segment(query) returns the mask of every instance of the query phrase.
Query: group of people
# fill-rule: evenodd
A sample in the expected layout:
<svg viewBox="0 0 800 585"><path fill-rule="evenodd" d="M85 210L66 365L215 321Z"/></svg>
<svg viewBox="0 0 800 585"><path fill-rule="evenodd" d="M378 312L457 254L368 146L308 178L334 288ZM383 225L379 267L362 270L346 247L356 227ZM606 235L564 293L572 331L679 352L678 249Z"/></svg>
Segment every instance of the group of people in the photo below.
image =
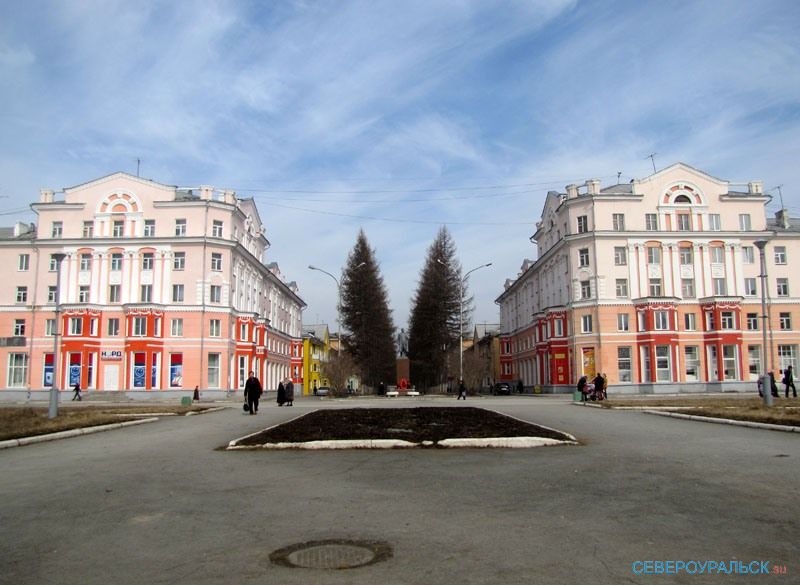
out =
<svg viewBox="0 0 800 585"><path fill-rule="evenodd" d="M602 400L607 398L607 390L608 384L606 375L598 372L592 381L593 388L589 388L589 384L587 376L583 376L578 380L577 389L582 394L582 398L585 402L587 396L591 395L593 400L598 399Z"/></svg>
<svg viewBox="0 0 800 585"><path fill-rule="evenodd" d="M244 387L244 397L246 405L245 409L252 415L257 414L258 410L260 397L263 393L263 387L260 381L255 375L253 371L251 371ZM294 394L294 386L291 380L287 378L279 384L277 391L277 402L279 407L285 404L288 406L293 406Z"/></svg>
<svg viewBox="0 0 800 585"><path fill-rule="evenodd" d="M784 370L781 382L784 386L785 390L785 398L789 398L789 389L791 388L794 398L797 398L797 394L794 382L793 373L793 367L790 365ZM779 397L779 392L774 373L769 371L771 396L775 397ZM763 396L762 379L759 377L757 384L759 396Z"/></svg>

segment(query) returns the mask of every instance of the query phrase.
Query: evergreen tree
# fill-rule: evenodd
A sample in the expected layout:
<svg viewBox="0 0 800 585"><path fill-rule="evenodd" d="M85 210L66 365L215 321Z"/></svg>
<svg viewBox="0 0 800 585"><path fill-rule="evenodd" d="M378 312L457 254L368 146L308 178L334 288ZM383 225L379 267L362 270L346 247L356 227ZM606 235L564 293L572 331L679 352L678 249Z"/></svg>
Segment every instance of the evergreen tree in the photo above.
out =
<svg viewBox="0 0 800 585"><path fill-rule="evenodd" d="M445 382L447 353L455 351L457 356L459 340L459 322L463 331L467 332L471 310L472 298L467 296L466 282L464 286L463 315L458 315L461 308L461 266L456 257L455 245L446 227L442 227L428 250L427 258L413 302L409 323L409 353L412 382L425 389Z"/></svg>
<svg viewBox="0 0 800 585"><path fill-rule="evenodd" d="M396 364L395 360L394 329L388 302L388 294L375 259L374 251L370 247L364 231L360 230L354 247L350 253L342 276L341 291L341 313L343 326L349 333L343 336L344 347L349 352L361 375L362 382L374 388L381 382L388 384L394 383Z"/></svg>

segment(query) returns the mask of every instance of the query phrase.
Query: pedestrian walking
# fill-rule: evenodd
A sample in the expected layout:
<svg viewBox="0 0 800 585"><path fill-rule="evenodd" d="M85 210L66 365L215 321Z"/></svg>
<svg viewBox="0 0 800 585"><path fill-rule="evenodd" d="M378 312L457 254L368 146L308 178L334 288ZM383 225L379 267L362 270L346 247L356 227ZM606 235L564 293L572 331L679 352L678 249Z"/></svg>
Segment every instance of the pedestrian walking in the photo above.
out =
<svg viewBox="0 0 800 585"><path fill-rule="evenodd" d="M73 388L74 392L74 394L72 400L73 401L78 400L76 401L80 401L82 400L81 393L81 388L79 383L76 383Z"/></svg>
<svg viewBox="0 0 800 585"><path fill-rule="evenodd" d="M607 394L608 382L607 376L604 372L601 376L603 380L603 386L602 390L603 394L603 398L606 399L608 398Z"/></svg>
<svg viewBox="0 0 800 585"><path fill-rule="evenodd" d="M279 407L283 406L286 401L286 391L283 382L280 382L277 391L277 402Z"/></svg>
<svg viewBox="0 0 800 585"><path fill-rule="evenodd" d="M521 378L518 382L517 386L517 390L519 394L522 394L524 390L524 386L522 381Z"/></svg>
<svg viewBox="0 0 800 585"><path fill-rule="evenodd" d="M193 401L195 402L199 402L200 398L199 390L199 386L196 385L193 394Z"/></svg>
<svg viewBox="0 0 800 585"><path fill-rule="evenodd" d="M460 380L458 389L458 393L457 400L462 399L466 400L467 391L463 380Z"/></svg>
<svg viewBox="0 0 800 585"><path fill-rule="evenodd" d="M769 372L770 381L771 393L773 397L779 397L777 384L775 379L774 372Z"/></svg>
<svg viewBox="0 0 800 585"><path fill-rule="evenodd" d="M783 384L785 385L785 397L788 398L789 396L789 388L791 387L793 393L793 397L797 399L797 394L793 379L792 367L790 364L784 372Z"/></svg>
<svg viewBox="0 0 800 585"><path fill-rule="evenodd" d="M382 396L385 395L386 391L386 389L385 385L383 381L382 380L379 384L378 391L378 395Z"/></svg>
<svg viewBox="0 0 800 585"><path fill-rule="evenodd" d="M581 401L585 403L586 401L586 397L587 377L583 375L579 380L577 384L577 389L581 394Z"/></svg>
<svg viewBox="0 0 800 585"><path fill-rule="evenodd" d="M293 382L289 379L285 389L286 395L287 406L293 406L294 392L294 387Z"/></svg>
<svg viewBox="0 0 800 585"><path fill-rule="evenodd" d="M252 370L245 384L244 396L248 404L251 416L258 413L259 399L263 391L262 385Z"/></svg>

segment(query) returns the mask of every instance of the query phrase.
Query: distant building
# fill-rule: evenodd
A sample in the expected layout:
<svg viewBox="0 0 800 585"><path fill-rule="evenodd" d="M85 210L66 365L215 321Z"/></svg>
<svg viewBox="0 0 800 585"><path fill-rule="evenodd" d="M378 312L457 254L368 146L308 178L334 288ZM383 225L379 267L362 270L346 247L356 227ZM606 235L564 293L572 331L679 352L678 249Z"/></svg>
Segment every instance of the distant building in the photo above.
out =
<svg viewBox="0 0 800 585"><path fill-rule="evenodd" d="M487 388L501 380L500 374L501 370L500 361L500 324L475 324L473 333L469 340L469 346L465 342L464 349L465 356L473 355L478 357L483 367L483 376L479 383L479 388Z"/></svg>
<svg viewBox="0 0 800 585"><path fill-rule="evenodd" d="M632 392L755 391L755 382L764 362L777 373L790 365L797 369L800 316L798 309L800 276L789 268L791 261L800 260L800 222L783 210L774 219L766 218L765 205L772 199L763 193L762 183L753 181L739 188L679 162L642 180L601 188L599 180L588 180L583 187L568 185L565 193L549 192L532 241L538 247L538 259L524 262L517 278L507 281L504 292L497 298L501 317L501 378L508 380L521 378L526 386L541 385L545 391L570 391L580 376L604 372L613 391ZM759 240L766 240L769 307L769 349L764 351L762 340Z"/></svg>
<svg viewBox="0 0 800 585"><path fill-rule="evenodd" d="M266 265L261 261L269 244L253 199L238 199L234 193L204 186L185 190L119 172L63 191L60 197L44 189L39 202L31 206L38 216L38 225L19 224L12 230L0 231L0 262L13 274L0 287L0 363L7 365L1 388L36 390L51 387L54 373L54 350L58 348L58 386L64 390L77 383L89 390L159 391L189 389L242 389L250 369L256 372L267 388L275 388L279 380L292 374L292 354L299 353L303 302L294 283L284 281L276 264ZM60 309L58 326L54 314Z"/></svg>
<svg viewBox="0 0 800 585"><path fill-rule="evenodd" d="M330 386L329 380L322 373L324 364L328 362L331 349L330 344L330 336L328 326L324 324L304 325L302 337L303 341L303 379L298 383L302 385L304 395L314 394L314 389L324 386Z"/></svg>

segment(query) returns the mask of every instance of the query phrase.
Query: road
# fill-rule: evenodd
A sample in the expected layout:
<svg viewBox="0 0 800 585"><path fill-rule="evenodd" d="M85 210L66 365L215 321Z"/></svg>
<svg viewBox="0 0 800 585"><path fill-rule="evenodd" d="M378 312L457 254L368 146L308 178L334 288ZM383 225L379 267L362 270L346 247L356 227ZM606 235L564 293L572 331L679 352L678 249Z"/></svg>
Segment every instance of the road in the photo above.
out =
<svg viewBox="0 0 800 585"><path fill-rule="evenodd" d="M174 417L128 429L0 451L0 583L12 585L245 584L411 584L666 583L723 583L729 575L635 575L643 561L768 561L788 571L778 582L798 582L800 439L796 434L677 420L628 411L607 411L568 404L564 397L498 397L461 401L438 399L299 400L292 409L265 404L257 417L243 415L239 407L197 417ZM320 407L413 405L482 406L575 434L584 445L515 450L426 450L283 452L227 452L217 449L233 439ZM394 549L391 559L364 567L340 571L280 567L269 562L268 553L294 543L334 538L385 541Z"/></svg>

